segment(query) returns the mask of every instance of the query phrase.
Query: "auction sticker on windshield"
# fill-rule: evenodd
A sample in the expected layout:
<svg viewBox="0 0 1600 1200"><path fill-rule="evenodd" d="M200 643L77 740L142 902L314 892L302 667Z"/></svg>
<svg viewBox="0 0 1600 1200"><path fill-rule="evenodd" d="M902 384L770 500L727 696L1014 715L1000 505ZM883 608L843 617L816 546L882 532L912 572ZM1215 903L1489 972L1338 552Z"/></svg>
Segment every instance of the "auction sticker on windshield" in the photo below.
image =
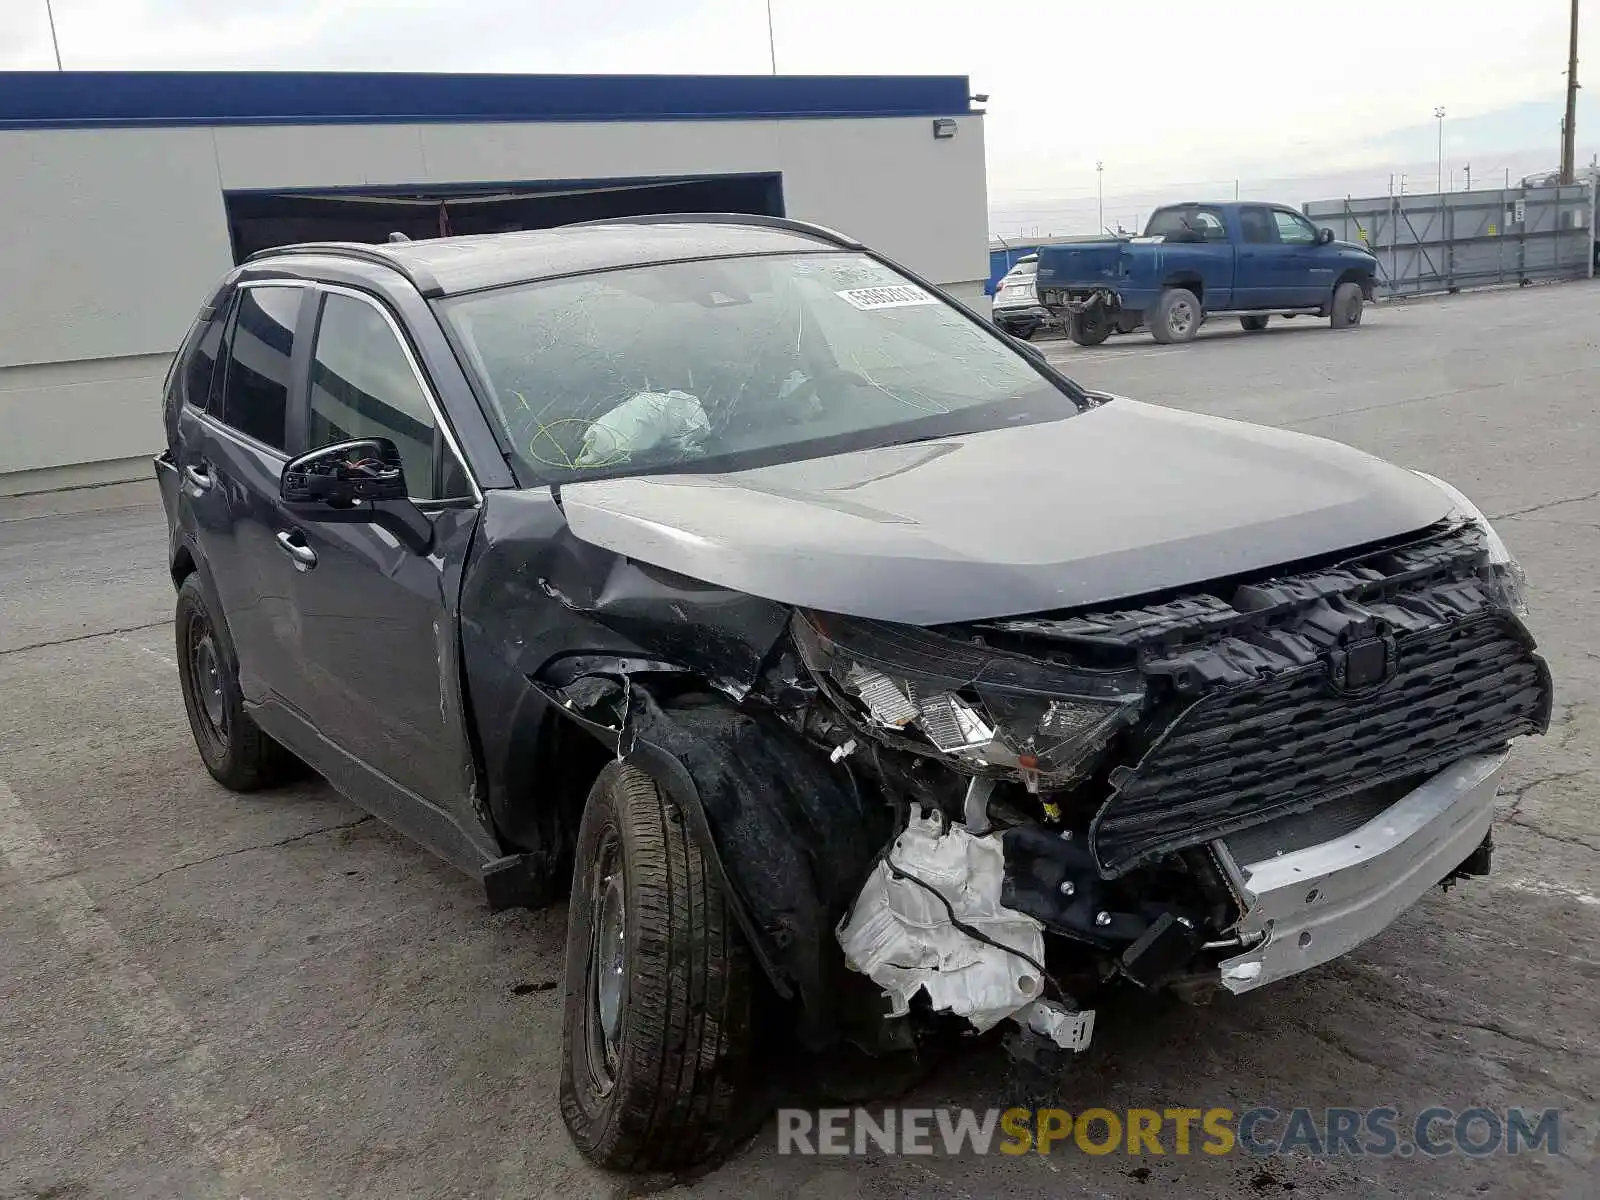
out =
<svg viewBox="0 0 1600 1200"><path fill-rule="evenodd" d="M938 300L922 288L908 283L836 291L837 295L858 309L865 310L936 304Z"/></svg>

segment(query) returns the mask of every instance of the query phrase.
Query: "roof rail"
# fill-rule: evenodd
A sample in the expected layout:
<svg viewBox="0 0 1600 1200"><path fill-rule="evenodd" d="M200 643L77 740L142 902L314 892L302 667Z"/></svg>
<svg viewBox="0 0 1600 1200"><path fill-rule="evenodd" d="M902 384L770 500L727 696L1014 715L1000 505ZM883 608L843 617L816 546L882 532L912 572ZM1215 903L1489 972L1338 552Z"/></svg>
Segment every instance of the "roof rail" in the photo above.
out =
<svg viewBox="0 0 1600 1200"><path fill-rule="evenodd" d="M851 249L865 249L860 241L818 224L762 214L689 212L649 214L603 218L570 223L562 228L634 224L741 224L781 230L811 236L841 247Z"/></svg>
<svg viewBox="0 0 1600 1200"><path fill-rule="evenodd" d="M340 242L312 242L273 247L256 252L247 257L246 264L283 256L317 256L352 259L374 265L386 267L399 273L415 286L424 297L435 298L444 295L443 288L431 273L416 264L405 262L387 252L383 248L362 243Z"/></svg>

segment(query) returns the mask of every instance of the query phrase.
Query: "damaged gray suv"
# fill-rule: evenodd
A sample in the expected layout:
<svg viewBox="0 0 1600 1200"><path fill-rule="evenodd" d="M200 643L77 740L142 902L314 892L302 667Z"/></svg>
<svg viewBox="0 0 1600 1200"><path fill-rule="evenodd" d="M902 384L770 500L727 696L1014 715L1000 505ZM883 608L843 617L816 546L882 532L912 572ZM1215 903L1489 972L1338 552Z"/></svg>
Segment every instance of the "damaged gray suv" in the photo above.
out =
<svg viewBox="0 0 1600 1200"><path fill-rule="evenodd" d="M1552 681L1522 621L1521 573L1481 512L1449 485L1327 441L1088 393L973 314L853 240L771 217L673 216L417 243L297 245L259 254L227 277L205 304L169 375L158 477L167 511L182 691L201 759L225 786L249 791L307 764L359 804L482 880L493 907L569 902L561 1110L581 1151L614 1169L673 1167L715 1158L748 1123L756 1032L779 1022L806 1046L892 1050L953 1019L1081 1050L1117 987L1244 993L1348 952L1439 883L1489 870L1492 803L1509 742L1547 727Z"/></svg>

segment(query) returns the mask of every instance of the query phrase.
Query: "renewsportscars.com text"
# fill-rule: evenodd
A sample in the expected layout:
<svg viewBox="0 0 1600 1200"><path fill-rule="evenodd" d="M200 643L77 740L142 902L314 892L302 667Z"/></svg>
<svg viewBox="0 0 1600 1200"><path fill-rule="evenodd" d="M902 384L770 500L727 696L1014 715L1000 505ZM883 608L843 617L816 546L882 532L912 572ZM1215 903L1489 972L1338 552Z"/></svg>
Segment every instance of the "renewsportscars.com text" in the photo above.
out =
<svg viewBox="0 0 1600 1200"><path fill-rule="evenodd" d="M837 1156L876 1154L923 1155L1066 1153L1190 1156L1303 1154L1315 1157L1438 1157L1561 1152L1561 1112L1554 1110L1428 1107L1408 1116L1391 1106L1367 1108L1254 1108L1237 1112L1226 1108L1104 1109L1021 1108L980 1110L949 1108L778 1110L778 1153Z"/></svg>

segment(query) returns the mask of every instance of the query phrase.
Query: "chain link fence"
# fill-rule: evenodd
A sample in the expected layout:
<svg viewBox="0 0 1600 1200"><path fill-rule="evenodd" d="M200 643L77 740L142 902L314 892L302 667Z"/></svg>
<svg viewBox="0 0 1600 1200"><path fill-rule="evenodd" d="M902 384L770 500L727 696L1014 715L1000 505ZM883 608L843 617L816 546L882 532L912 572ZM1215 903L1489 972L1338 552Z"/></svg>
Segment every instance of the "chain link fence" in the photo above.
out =
<svg viewBox="0 0 1600 1200"><path fill-rule="evenodd" d="M1595 267L1595 191L1588 183L1559 187L1515 188L1448 193L1325 200L1305 204L1303 211L1315 223L1332 229L1338 239L1367 245L1379 257L1379 293L1390 297L1454 291L1472 287L1592 277Z"/></svg>

